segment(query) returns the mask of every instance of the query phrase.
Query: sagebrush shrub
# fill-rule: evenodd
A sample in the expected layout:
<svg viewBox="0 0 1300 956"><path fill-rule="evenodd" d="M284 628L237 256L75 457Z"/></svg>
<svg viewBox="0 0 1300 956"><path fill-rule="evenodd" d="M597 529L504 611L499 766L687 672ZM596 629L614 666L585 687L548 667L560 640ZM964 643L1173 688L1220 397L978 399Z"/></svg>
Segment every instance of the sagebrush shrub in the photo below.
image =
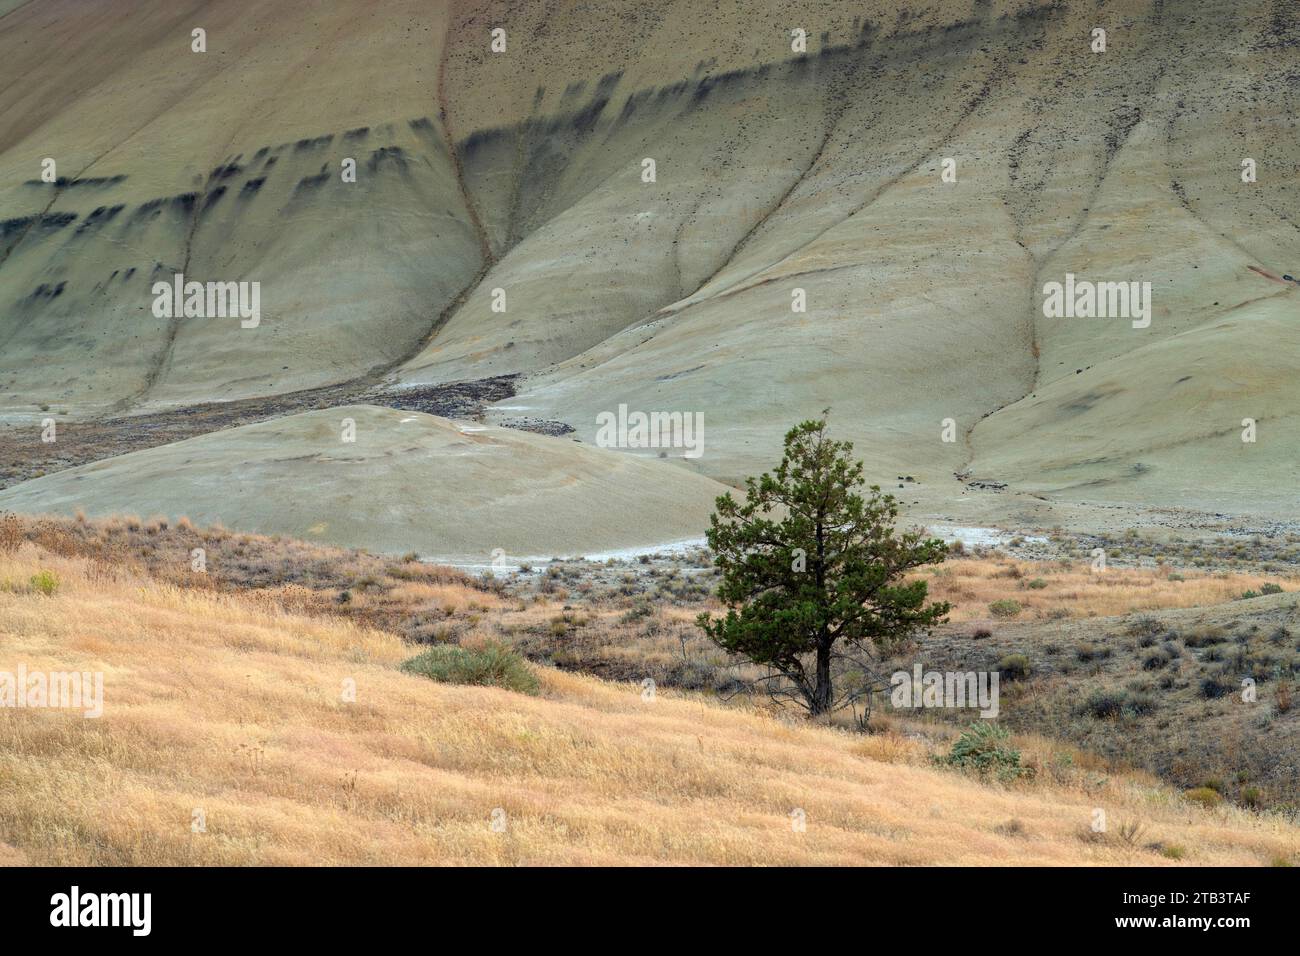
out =
<svg viewBox="0 0 1300 956"><path fill-rule="evenodd" d="M1172 659L1165 650L1161 649L1152 651L1143 658L1143 665L1144 669L1151 670L1162 668L1169 664Z"/></svg>
<svg viewBox="0 0 1300 956"><path fill-rule="evenodd" d="M400 668L405 672L427 677L438 682L482 686L494 686L526 694L536 694L539 688L538 679L522 656L505 645L490 643L474 648L453 645L438 645L404 662Z"/></svg>
<svg viewBox="0 0 1300 956"><path fill-rule="evenodd" d="M974 724L958 738L949 754L941 760L949 765L974 770L982 774L992 774L1004 779L1013 779L1030 774L1030 769L1021 765L1021 752L1009 744L1010 734L1006 729L992 722L984 721Z"/></svg>
<svg viewBox="0 0 1300 956"><path fill-rule="evenodd" d="M1010 654L1003 657L998 663L997 667L1000 674L1004 679L1011 680L1025 679L1030 675L1032 668L1029 660L1025 654Z"/></svg>
<svg viewBox="0 0 1300 956"><path fill-rule="evenodd" d="M1200 683L1200 695L1206 699L1217 699L1226 696L1234 691L1237 685L1223 674L1215 674L1204 677Z"/></svg>
<svg viewBox="0 0 1300 956"><path fill-rule="evenodd" d="M1124 716L1140 716L1155 710L1156 702L1149 694L1115 689L1098 689L1093 691L1079 708L1080 713L1100 719L1112 719Z"/></svg>
<svg viewBox="0 0 1300 956"><path fill-rule="evenodd" d="M1011 599L1002 599L990 603L988 607L989 611L993 616L1001 618L1010 618L1018 616L1023 609L1020 603Z"/></svg>
<svg viewBox="0 0 1300 956"><path fill-rule="evenodd" d="M1203 807L1210 808L1218 806L1223 803L1223 797L1219 792L1209 787L1200 787L1184 791L1183 796L1190 801Z"/></svg>

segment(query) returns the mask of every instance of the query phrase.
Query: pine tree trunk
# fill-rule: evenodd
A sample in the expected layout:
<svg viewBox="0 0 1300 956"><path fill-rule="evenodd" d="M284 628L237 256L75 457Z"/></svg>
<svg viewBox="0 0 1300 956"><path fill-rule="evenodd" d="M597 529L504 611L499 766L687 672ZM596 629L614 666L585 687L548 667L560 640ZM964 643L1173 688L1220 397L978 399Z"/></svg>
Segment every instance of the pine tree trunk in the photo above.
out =
<svg viewBox="0 0 1300 956"><path fill-rule="evenodd" d="M816 666L816 676L811 711L811 716L818 716L830 712L833 698L831 675L831 651L832 643L827 635L818 642Z"/></svg>

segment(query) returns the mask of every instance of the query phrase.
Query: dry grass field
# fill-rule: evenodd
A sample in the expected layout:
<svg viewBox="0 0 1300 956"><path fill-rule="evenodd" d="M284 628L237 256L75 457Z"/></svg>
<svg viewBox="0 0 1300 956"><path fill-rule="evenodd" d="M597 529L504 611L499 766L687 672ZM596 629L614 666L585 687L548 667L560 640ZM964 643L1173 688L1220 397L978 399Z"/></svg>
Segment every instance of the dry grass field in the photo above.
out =
<svg viewBox="0 0 1300 956"><path fill-rule="evenodd" d="M1280 819L1229 807L1203 810L1149 777L1118 775L1039 737L1018 740L1034 779L1001 785L935 766L927 742L896 732L868 736L808 725L670 690L644 700L640 687L538 668L542 691L534 697L494 688L443 685L397 670L413 649L398 637L344 620L288 612L274 594L218 594L160 581L123 565L55 555L28 541L0 557L0 640L6 668L103 671L104 716L38 709L0 709L0 861L43 864L698 863L737 864L1278 864L1300 860L1300 830ZM1110 823L1102 835L1089 827L1097 808ZM41 571L53 575L52 594L33 586ZM798 833L791 813L802 810L807 830ZM348 681L355 682L355 701L344 700Z"/></svg>
<svg viewBox="0 0 1300 956"><path fill-rule="evenodd" d="M1198 571L1168 567L1109 567L1104 571L1093 571L1087 561L1023 561L1008 556L989 559L956 559L923 571L933 599L951 602L955 608L949 619L954 622L983 621L998 617L989 607L999 601L1015 601L1021 608L1012 618L1060 620L1074 618L1117 616L1132 613L1221 604L1271 584L1290 590L1300 589L1300 577L1292 574L1267 574L1256 571Z"/></svg>

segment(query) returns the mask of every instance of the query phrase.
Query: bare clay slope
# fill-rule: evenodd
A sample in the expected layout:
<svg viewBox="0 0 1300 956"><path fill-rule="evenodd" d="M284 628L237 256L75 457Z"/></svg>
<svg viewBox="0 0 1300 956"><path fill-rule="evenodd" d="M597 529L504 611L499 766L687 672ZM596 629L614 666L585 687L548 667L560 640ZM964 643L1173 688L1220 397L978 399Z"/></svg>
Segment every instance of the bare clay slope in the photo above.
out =
<svg viewBox="0 0 1300 956"><path fill-rule="evenodd" d="M268 6L226 0L193 5L36 0L0 20L0 287L0 405L57 404L77 412L117 411L268 394L345 380L395 363L419 346L483 263L445 134L430 117L435 107L446 9L420 2L316 4L295 0ZM196 281L259 281L262 287L260 328L243 330L236 319L155 319L151 285L179 272ZM191 52L191 29L206 29L207 53ZM58 182L42 182L40 160L55 158ZM357 162L357 183L342 182L342 161Z"/></svg>
<svg viewBox="0 0 1300 956"><path fill-rule="evenodd" d="M936 487L956 471L1070 498L1288 513L1291 465L1300 453L1296 393L1283 372L1297 344L1296 285L1268 277L1300 272L1297 199L1287 187L1300 161L1300 135L1286 105L1300 76L1296 31L1277 5L1129 4L943 7L924 16L851 20L823 10L751 15L743 27L723 13L708 27L682 17L616 18L626 39L559 58L554 43L518 43L509 56L528 64L511 74L563 78L543 91L518 83L513 101L481 76L501 77L506 67L471 39L448 50L454 73L492 91L502 123L475 136L468 177L502 257L438 338L401 375L407 381L454 379L477 369L533 373L528 387L499 413L564 419L590 441L599 412L617 407L703 410L709 422L706 456L684 464L730 481L767 465L787 423L832 406L839 432L856 440L875 480L913 473ZM1155 314L1148 329L1121 319L1046 319L1041 313L1043 283L1074 273L1083 280L1151 282ZM711 54L684 84L648 86L652 66L672 61L670 45L705 30ZM812 41L809 55L748 66L734 37L759 38L775 58L800 18L834 27ZM1239 431L1244 417L1267 421L1256 445L1243 449ZM571 123L557 132L534 104L566 106ZM484 105L467 84L450 99L468 114ZM580 15L547 23L547 30L582 33ZM1108 29L1106 53L1089 50L1092 27ZM956 487L923 501L934 510L952 506ZM1243 157L1257 160L1259 182L1240 181ZM958 182L939 181L943 158L957 160ZM492 288L510 296L504 315L488 308ZM643 157L656 159L658 182L640 180ZM954 419L959 441L942 442L943 420ZM807 294L808 313L791 312L794 291ZM497 9L473 23L505 18Z"/></svg>
<svg viewBox="0 0 1300 956"><path fill-rule="evenodd" d="M874 481L917 476L916 509L940 515L961 507L956 472L1049 498L1286 513L1300 437L1287 357L1296 353L1296 274L1300 272L1299 137L1291 106L1300 77L1300 35L1281 0L1087 3L949 2L931 5L732 2L702 13L697 2L621 0L549 7L501 3L279 4L273 12L226 0L183 11L161 3L125 5L36 0L0 19L0 293L0 404L17 413L51 402L76 413L141 410L351 381L426 385L523 372L523 389L492 414L562 420L591 443L598 413L619 407L706 413L705 455L675 463L729 481L771 465L786 426L830 406L837 433L855 441ZM192 277L262 281L262 327L212 319L154 320L148 285L181 269ZM1070 273L1096 281L1150 281L1155 303L1148 329L1121 319L1045 319L1042 284ZM63 184L32 183L43 155L58 156ZM209 53L189 53L189 29L207 28ZM1258 442L1242 448L1242 419L1259 421ZM806 54L790 51L792 27L809 31ZM492 27L507 29L506 52L488 50ZM358 183L340 182L345 157L358 159ZM50 58L34 36L58 41L70 55ZM1258 162L1259 182L1240 181L1244 157ZM1104 54L1089 49L1093 28L1108 30ZM939 179L946 158L957 161L957 182Z"/></svg>
<svg viewBox="0 0 1300 956"><path fill-rule="evenodd" d="M499 556L544 558L650 546L699 537L715 500L726 488L709 479L662 465L524 432L456 423L430 415L369 406L352 406L306 413L223 431L70 469L0 492L0 509L69 514L80 508L92 516L119 513L185 515L202 524L218 522L239 530L289 534L301 538L395 553L407 552L484 564Z"/></svg>

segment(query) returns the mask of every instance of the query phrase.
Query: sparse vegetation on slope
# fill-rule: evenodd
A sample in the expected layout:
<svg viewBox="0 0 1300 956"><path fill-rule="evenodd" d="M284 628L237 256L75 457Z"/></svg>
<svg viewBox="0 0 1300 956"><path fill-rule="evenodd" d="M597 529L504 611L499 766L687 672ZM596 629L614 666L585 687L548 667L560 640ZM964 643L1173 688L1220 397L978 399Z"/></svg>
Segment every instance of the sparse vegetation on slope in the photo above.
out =
<svg viewBox="0 0 1300 956"><path fill-rule="evenodd" d="M1297 711L1293 703L1300 630L1287 614L1297 587L1250 602L1232 600L1255 576L1190 573L1185 582L1165 580L1161 569L1110 568L1104 575L1051 562L1024 562L996 555L946 561L929 580L933 596L955 602L955 623L938 628L922 659L926 667L987 670L1001 674L1002 721L1015 729L1062 737L1094 751L1102 763L1143 767L1184 789L1219 777L1228 801L1294 812ZM292 610L392 632L409 642L408 658L427 645L496 642L513 648L535 663L619 681L731 697L763 673L716 648L693 624L697 612L718 607L705 598L715 578L704 553L646 555L647 561L554 559L529 572L474 575L451 568L274 537L195 527L191 522L122 516L105 520L13 518L13 545L130 569L186 589L222 593L250 592L252 599ZM1053 582L1048 590L1033 590L1077 610L1069 617L1054 617L1039 606L1011 621L993 621L984 612L987 603L1016 593L1037 575ZM942 747L969 714L929 711L922 723L894 714L889 721ZM1087 706L1094 692L1112 693L1121 703L1097 718ZM1258 674L1257 705L1242 705L1240 677ZM29 575L0 577L0 589L30 593ZM194 573L190 553L198 546L207 550L207 572ZM910 652L885 667L910 669L919 657ZM833 718L844 726L857 726L847 711Z"/></svg>

